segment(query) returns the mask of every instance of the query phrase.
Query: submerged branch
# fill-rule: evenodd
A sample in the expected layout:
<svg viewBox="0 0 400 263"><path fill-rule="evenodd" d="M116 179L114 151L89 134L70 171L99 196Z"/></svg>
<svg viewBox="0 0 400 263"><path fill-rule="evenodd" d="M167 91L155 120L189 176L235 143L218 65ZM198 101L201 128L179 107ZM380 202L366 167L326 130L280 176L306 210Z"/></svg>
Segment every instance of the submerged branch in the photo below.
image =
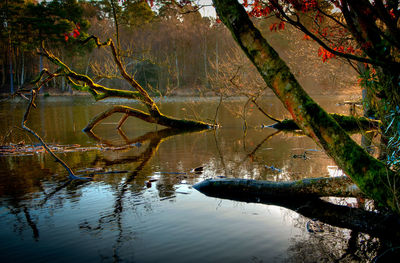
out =
<svg viewBox="0 0 400 263"><path fill-rule="evenodd" d="M35 104L35 100L37 96L37 92L41 89L39 88L37 89L32 89L31 94L31 98L25 113L21 124L22 128L30 133L35 137L37 138L40 143L49 154L54 158L56 162L60 163L67 171L70 179L89 179L91 178L80 177L76 176L70 167L61 159L57 156L37 133L25 125L28 119L28 118L32 108Z"/></svg>
<svg viewBox="0 0 400 263"><path fill-rule="evenodd" d="M265 115L267 117L273 121L277 122L278 124L282 122L281 121L275 118L270 115L265 111L261 108L261 106L257 103L255 99L254 98L251 100L253 104L257 107L259 111Z"/></svg>

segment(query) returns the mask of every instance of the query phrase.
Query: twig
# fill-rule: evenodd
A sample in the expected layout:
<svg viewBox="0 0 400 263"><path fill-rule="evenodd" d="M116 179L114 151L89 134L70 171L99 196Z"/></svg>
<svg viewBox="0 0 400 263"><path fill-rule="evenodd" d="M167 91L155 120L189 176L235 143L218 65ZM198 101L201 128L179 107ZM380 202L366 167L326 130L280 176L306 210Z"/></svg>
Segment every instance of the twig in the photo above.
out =
<svg viewBox="0 0 400 263"><path fill-rule="evenodd" d="M30 133L39 140L40 143L49 154L59 163L67 170L70 179L84 179L89 180L92 178L81 177L77 177L69 166L61 159L57 156L37 133L28 127L26 125L30 111L35 104L35 100L37 96L38 91L39 91L41 86L37 87L39 88L33 89L32 88L30 101L29 103L25 113L21 124L23 129L29 132ZM50 76L46 80L52 79L54 77Z"/></svg>
<svg viewBox="0 0 400 263"><path fill-rule="evenodd" d="M221 106L223 99L223 95L224 94L220 93L219 103L218 103L215 114L214 119L214 125L216 126L218 125L217 120L218 115L220 106Z"/></svg>
<svg viewBox="0 0 400 263"><path fill-rule="evenodd" d="M260 111L267 117L272 120L276 122L281 123L281 121L277 119L276 119L263 110L258 104L254 98L251 100L253 103L259 110Z"/></svg>

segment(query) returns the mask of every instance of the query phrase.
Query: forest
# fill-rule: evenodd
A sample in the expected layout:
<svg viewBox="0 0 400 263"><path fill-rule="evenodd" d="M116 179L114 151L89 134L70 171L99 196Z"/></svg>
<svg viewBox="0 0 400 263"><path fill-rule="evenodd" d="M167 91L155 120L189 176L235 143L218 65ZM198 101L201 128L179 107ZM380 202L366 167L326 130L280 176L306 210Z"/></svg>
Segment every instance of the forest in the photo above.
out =
<svg viewBox="0 0 400 263"><path fill-rule="evenodd" d="M235 44L226 28L213 17L202 17L200 11L189 5L176 5L166 2L159 9L152 8L146 1L124 1L117 5L117 14L120 31L119 36L127 69L143 87L150 87L157 95L180 94L217 94L220 89L237 71L238 85L251 88L253 92L262 89L263 84L255 69ZM53 66L36 52L44 39L52 52L77 71L82 72L107 86L117 86L123 89L129 88L124 81L119 80L119 75L108 53L103 50L88 46L82 47L78 42L93 34L104 39L115 37L114 23L110 1L44 1L38 4L34 1L12 0L1 3L1 11L7 21L1 25L1 58L0 93L11 94L20 88L29 85L42 69ZM303 35L290 28L285 30L276 31L269 36L284 58L291 58L289 62L299 80L305 85L310 92L319 94L349 92L357 93L357 74L346 64L335 61L323 64L318 54L318 44L303 40ZM47 84L46 89L55 95L73 91L62 78ZM276 21L272 19L258 21L259 26L269 32L269 27ZM300 46L303 52L295 52L292 48Z"/></svg>

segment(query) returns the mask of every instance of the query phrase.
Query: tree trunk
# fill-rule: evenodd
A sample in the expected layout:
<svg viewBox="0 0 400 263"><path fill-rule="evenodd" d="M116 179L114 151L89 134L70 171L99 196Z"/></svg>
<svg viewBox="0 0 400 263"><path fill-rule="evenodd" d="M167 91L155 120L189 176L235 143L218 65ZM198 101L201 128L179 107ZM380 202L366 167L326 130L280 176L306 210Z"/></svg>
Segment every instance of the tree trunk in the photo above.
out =
<svg viewBox="0 0 400 263"><path fill-rule="evenodd" d="M25 80L25 63L24 52L25 51L21 50L21 68L20 83L21 88L24 84Z"/></svg>
<svg viewBox="0 0 400 263"><path fill-rule="evenodd" d="M175 58L176 73L177 83L177 88L180 89L180 77L179 66L177 52L176 47L176 43L175 46L175 50L174 48Z"/></svg>
<svg viewBox="0 0 400 263"><path fill-rule="evenodd" d="M381 124L380 120L375 120L364 117L358 117L352 116L333 113L334 114L329 114L342 128L348 132L360 132L360 130L378 130ZM281 130L295 130L300 129L294 120L290 119L285 119L269 126L270 127Z"/></svg>
<svg viewBox="0 0 400 263"><path fill-rule="evenodd" d="M357 185L363 192L380 204L388 207L395 212L400 213L398 201L400 197L394 186L400 184L399 176L387 168L384 163L370 156L366 151L350 138L348 134L341 128L335 120L310 98L297 81L286 64L275 51L252 23L245 10L236 0L213 0L217 13L223 22L231 32L236 41L256 67L266 83L281 101L292 116L294 120L301 129L317 143L323 147L327 154L331 156L337 164Z"/></svg>
<svg viewBox="0 0 400 263"><path fill-rule="evenodd" d="M5 86L6 82L7 75L6 73L7 69L5 68L7 68L6 59L4 59L1 64L2 68L1 72L2 72L1 82L1 86L0 87L3 88ZM7 55L7 51L5 51L5 58Z"/></svg>
<svg viewBox="0 0 400 263"><path fill-rule="evenodd" d="M228 179L209 179L192 186L197 190L208 196L226 199L243 202L259 203L284 207L304 216L316 220L335 226L354 230L385 238L396 241L400 238L400 221L398 217L394 216L387 216L372 212L368 212L361 208L352 208L345 206L337 205L321 200L317 196L338 194L341 196L359 196L357 189L346 177L341 177L337 178L318 178L308 179L292 182L278 182L260 181L230 178Z"/></svg>
<svg viewBox="0 0 400 263"><path fill-rule="evenodd" d="M216 36L216 76L218 79L219 71L219 61L218 61L219 59L218 54L219 56L218 51L218 33Z"/></svg>
<svg viewBox="0 0 400 263"><path fill-rule="evenodd" d="M12 51L11 38L9 41L9 66L10 82L10 93L13 94L14 92L14 85L13 64L12 60L13 61Z"/></svg>
<svg viewBox="0 0 400 263"><path fill-rule="evenodd" d="M208 84L208 77L207 60L207 32L204 32L204 40L203 51L204 67L204 71L205 77L204 82L207 86Z"/></svg>
<svg viewBox="0 0 400 263"><path fill-rule="evenodd" d="M61 91L64 92L65 90L65 80L63 77L61 80Z"/></svg>
<svg viewBox="0 0 400 263"><path fill-rule="evenodd" d="M345 177L317 178L312 178L295 181L283 182L266 181L243 179L234 178L212 179L208 179L195 185L194 188L202 192L225 192L236 196L245 195L247 196L252 195L260 197L289 198L297 198L324 197L328 196L347 197L365 197L354 183L349 178L344 176Z"/></svg>
<svg viewBox="0 0 400 263"><path fill-rule="evenodd" d="M39 72L42 72L43 68L43 57L41 53L39 56ZM43 94L43 90L45 89L41 88L39 92L41 94Z"/></svg>

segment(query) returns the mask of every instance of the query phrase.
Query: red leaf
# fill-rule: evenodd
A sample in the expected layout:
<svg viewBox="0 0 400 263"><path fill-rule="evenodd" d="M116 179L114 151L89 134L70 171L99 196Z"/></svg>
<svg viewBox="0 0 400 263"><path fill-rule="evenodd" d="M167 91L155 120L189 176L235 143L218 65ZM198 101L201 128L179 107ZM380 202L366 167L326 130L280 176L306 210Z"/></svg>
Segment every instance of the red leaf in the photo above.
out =
<svg viewBox="0 0 400 263"><path fill-rule="evenodd" d="M347 53L354 53L355 51L353 47L351 46L350 45L347 49Z"/></svg>
<svg viewBox="0 0 400 263"><path fill-rule="evenodd" d="M323 54L324 50L322 47L319 47L318 52L318 56L321 56Z"/></svg>
<svg viewBox="0 0 400 263"><path fill-rule="evenodd" d="M74 29L73 32L73 37L76 38L80 35L80 32L76 29Z"/></svg>
<svg viewBox="0 0 400 263"><path fill-rule="evenodd" d="M281 21L278 26L279 31L280 30L284 30L285 26L285 22Z"/></svg>
<svg viewBox="0 0 400 263"><path fill-rule="evenodd" d="M396 18L395 14L393 9L392 8L389 12L390 16L394 19Z"/></svg>

